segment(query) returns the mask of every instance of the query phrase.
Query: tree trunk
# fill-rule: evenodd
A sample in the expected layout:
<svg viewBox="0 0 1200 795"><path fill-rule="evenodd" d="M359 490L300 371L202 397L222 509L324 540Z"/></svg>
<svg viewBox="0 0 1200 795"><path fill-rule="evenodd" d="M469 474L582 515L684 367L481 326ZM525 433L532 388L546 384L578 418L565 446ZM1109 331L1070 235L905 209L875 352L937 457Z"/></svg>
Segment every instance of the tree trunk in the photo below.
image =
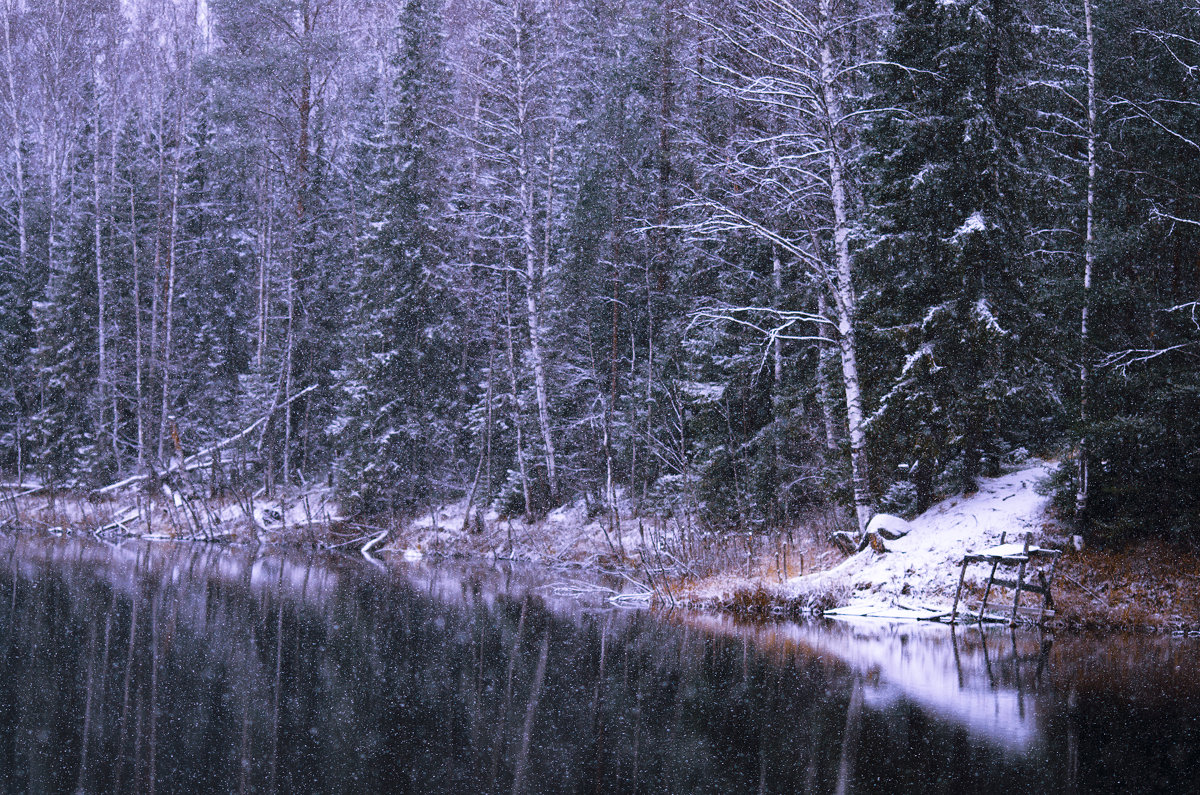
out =
<svg viewBox="0 0 1200 795"><path fill-rule="evenodd" d="M1095 40L1093 28L1092 0L1083 0L1087 51L1087 151L1086 222L1084 246L1084 268L1080 334L1080 433L1075 511L1076 524L1081 530L1086 529L1089 493L1088 482L1088 466L1089 444L1087 425L1089 418L1089 406L1091 371L1089 352L1089 314L1095 252L1094 225L1094 205L1096 174L1096 95Z"/></svg>
<svg viewBox="0 0 1200 795"><path fill-rule="evenodd" d="M140 287L141 281L139 258L135 190L131 183L130 190L130 238L133 275L134 332L135 354L135 413L137 436L137 468L139 472L146 468L145 410L143 364L144 360L141 297Z"/></svg>
<svg viewBox="0 0 1200 795"><path fill-rule="evenodd" d="M506 273L505 280L506 339L509 370L512 393L512 419L516 435L516 452L523 493L526 517L531 516L533 507L529 480L524 456L522 432L519 407L519 390L513 334L512 312L509 291L509 279Z"/></svg>
<svg viewBox="0 0 1200 795"><path fill-rule="evenodd" d="M856 298L852 281L852 264L849 248L849 229L844 171L838 129L842 116L830 40L832 34L830 0L821 0L820 65L820 78L828 139L827 160L830 173L829 188L834 214L833 228L836 268L834 276L834 297L838 312L838 330L850 441L853 490L857 520L860 532L864 532L872 511L870 492L865 430L855 336Z"/></svg>
<svg viewBox="0 0 1200 795"><path fill-rule="evenodd" d="M167 266L164 290L163 313L163 337L161 361L162 375L162 396L157 455L158 461L163 462L170 419L170 381L173 334L173 307L175 294L176 238L178 222L178 202L180 182L179 170L180 166L177 154L173 164L170 217L168 236Z"/></svg>
<svg viewBox="0 0 1200 795"><path fill-rule="evenodd" d="M522 131L518 165L522 231L525 267L525 288L528 332L530 339L530 357L534 376L539 428L543 443L550 492L552 497L558 493L556 458L551 430L546 373L541 336L541 298L545 274L540 265L534 231L534 188L529 149L525 141L524 97L518 87L519 126ZM551 145L548 173L552 174L554 149ZM546 211L548 216L551 210L548 205ZM545 223L551 223L549 216Z"/></svg>
<svg viewBox="0 0 1200 795"><path fill-rule="evenodd" d="M788 492L784 485L784 440L785 418L783 408L783 340L777 334L772 342L772 410L774 425L772 436L772 448L775 475L774 479L778 496L777 500L779 519L785 519L788 513L787 496ZM778 246L773 246L772 280L775 306L777 311L783 311L783 271L782 262Z"/></svg>
<svg viewBox="0 0 1200 795"><path fill-rule="evenodd" d="M98 95L96 101L96 112L94 117L92 179L94 267L97 290L97 416L96 433L98 437L104 433L104 415L108 399L109 381L109 363L107 357L107 295L102 246L101 183L100 175L101 131L101 104ZM114 412L113 421L115 427L116 417Z"/></svg>
<svg viewBox="0 0 1200 795"><path fill-rule="evenodd" d="M833 388L830 382L829 373L835 353L832 343L822 341L818 346L817 377L818 390L822 413L826 451L836 451L838 447L838 438L834 408ZM824 286L820 285L818 293L818 314L824 317L828 311L828 304ZM831 340L837 336L833 323L821 323L822 336L828 336Z"/></svg>
<svg viewBox="0 0 1200 795"><path fill-rule="evenodd" d="M272 254L272 213L269 196L270 188L269 170L264 162L260 195L260 206L263 216L260 220L259 231L259 247L256 306L256 336L255 359L256 370L261 373L264 366L267 345L269 306L269 271Z"/></svg>

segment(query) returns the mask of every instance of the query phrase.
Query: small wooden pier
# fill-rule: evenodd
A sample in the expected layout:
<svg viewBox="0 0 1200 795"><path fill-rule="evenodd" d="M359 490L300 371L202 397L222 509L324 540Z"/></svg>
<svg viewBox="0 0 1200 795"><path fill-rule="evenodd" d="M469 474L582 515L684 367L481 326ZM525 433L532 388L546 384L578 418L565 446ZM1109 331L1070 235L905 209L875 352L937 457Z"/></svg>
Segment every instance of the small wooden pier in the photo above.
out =
<svg viewBox="0 0 1200 795"><path fill-rule="evenodd" d="M1005 542L1005 534L1002 534L1000 545L964 556L953 606L949 617L952 624L956 621L967 567L975 562L991 566L982 602L977 614L972 616L976 621L1005 620L1001 617L990 617L985 614L993 586L1012 589L1014 594L1009 624L1016 624L1020 614L1032 618L1036 613L1036 623L1041 623L1046 617L1055 614L1051 589L1058 557L1062 554L1057 550L1044 549L1031 544L1032 534L1026 533L1023 544ZM1041 604L1034 608L1021 607L1020 602L1021 594L1027 592L1042 596ZM1015 578L996 577L999 570L1015 568ZM1048 564L1041 568L1038 564Z"/></svg>

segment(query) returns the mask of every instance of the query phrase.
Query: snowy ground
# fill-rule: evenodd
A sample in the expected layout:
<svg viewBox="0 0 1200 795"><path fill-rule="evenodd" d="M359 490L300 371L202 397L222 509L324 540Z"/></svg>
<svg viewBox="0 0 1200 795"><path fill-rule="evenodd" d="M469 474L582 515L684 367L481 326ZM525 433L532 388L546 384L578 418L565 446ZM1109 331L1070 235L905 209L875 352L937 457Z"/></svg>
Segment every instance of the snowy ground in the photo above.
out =
<svg viewBox="0 0 1200 795"><path fill-rule="evenodd" d="M963 556L999 544L1003 532L1009 542L1022 540L1026 532L1033 532L1035 545L1041 537L1049 498L1038 493L1035 486L1051 474L1054 465L1038 461L1002 477L982 480L978 492L969 496L958 495L941 502L913 520L911 532L902 538L885 542L888 551L882 554L869 548L850 557L833 568L807 576L792 578L777 588L780 595L788 599L800 599L817 592L837 592L840 604L857 606L948 608L953 598ZM968 567L967 584L976 583L985 572L983 566Z"/></svg>
<svg viewBox="0 0 1200 795"><path fill-rule="evenodd" d="M714 578L693 588L691 602L699 606L724 606L780 604L821 608L844 607L849 612L883 618L919 618L950 609L964 555L998 545L1004 533L1008 542L1023 540L1025 532L1032 532L1034 545L1043 539L1048 499L1034 488L1051 474L1055 465L1041 461L1031 461L1018 470L997 478L980 480L980 489L970 496L958 495L942 501L912 521L912 531L901 539L884 541L886 552L878 552L869 547L831 567L778 583L770 579ZM987 576L982 566L968 567L966 585L979 585L980 576Z"/></svg>
<svg viewBox="0 0 1200 795"><path fill-rule="evenodd" d="M555 563L587 563L603 559L610 562L641 560L644 555L652 567L670 566L676 562L673 554L688 535L691 524L686 518L677 516L669 520L639 514L634 503L618 489L617 517L577 499L552 510L542 519L529 523L518 517L501 517L493 507L482 511L482 525L475 518L480 506L473 507L471 524L466 522L466 501L444 506L431 513L424 513L397 531L389 541L389 550L415 557L418 553L461 552L483 554L501 559L516 559Z"/></svg>

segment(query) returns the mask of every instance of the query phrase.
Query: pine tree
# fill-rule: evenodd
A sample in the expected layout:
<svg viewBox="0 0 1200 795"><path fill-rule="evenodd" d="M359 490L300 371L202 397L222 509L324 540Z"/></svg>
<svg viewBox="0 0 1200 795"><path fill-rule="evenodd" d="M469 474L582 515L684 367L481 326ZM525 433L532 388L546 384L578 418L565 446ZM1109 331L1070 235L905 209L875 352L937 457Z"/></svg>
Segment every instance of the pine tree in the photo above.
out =
<svg viewBox="0 0 1200 795"><path fill-rule="evenodd" d="M94 239L91 214L95 209L88 206L92 152L88 146L79 146L72 167L66 202L60 216L67 233L64 240L50 239L50 274L43 296L33 304L35 343L33 358L37 368L38 386L36 409L30 423L31 461L40 477L51 488L74 484L78 477L103 479L107 472L92 470L99 462L93 401L97 377L97 317ZM85 141L91 130L85 127L81 136Z"/></svg>

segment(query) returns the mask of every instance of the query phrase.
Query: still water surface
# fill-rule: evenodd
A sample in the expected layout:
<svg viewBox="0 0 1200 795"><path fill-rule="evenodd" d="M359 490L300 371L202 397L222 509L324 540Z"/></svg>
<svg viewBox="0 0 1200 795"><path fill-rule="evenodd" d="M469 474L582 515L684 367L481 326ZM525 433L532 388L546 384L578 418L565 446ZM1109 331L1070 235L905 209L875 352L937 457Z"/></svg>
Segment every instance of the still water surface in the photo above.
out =
<svg viewBox="0 0 1200 795"><path fill-rule="evenodd" d="M1084 639L920 626L849 626L816 622L763 626L695 614L665 616L606 607L602 599L565 598L521 571L394 564L389 570L353 558L262 556L243 551L166 544L109 546L79 540L0 538L0 781L7 792L838 792L1193 792L1200 775L1200 696L1197 641L1166 638Z"/></svg>

